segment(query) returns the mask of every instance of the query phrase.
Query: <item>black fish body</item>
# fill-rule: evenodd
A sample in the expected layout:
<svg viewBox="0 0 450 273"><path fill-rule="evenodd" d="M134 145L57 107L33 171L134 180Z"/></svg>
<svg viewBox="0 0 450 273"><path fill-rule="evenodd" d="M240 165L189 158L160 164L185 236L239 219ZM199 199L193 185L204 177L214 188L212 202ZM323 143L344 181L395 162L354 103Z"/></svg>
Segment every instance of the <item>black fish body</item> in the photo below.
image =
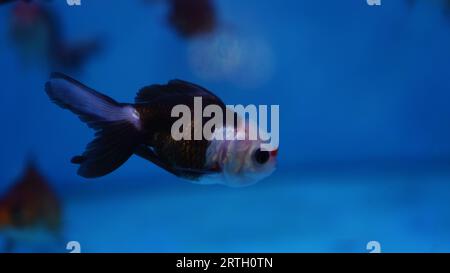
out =
<svg viewBox="0 0 450 273"><path fill-rule="evenodd" d="M136 104L133 105L142 119L143 137L142 142L147 146L152 147L155 153L159 155L161 160L169 165L174 166L179 170L175 174L188 178L197 178L203 174L218 171L215 166L207 166L206 157L206 153L210 143L207 139L197 140L183 140L175 141L171 135L171 130L172 124L178 119L171 116L171 110L177 105L183 104L194 110L193 99L194 96L202 98L203 103L203 107L213 104L219 106L226 112L226 108L223 102L209 91L197 85L179 80L174 80L165 85L154 85L141 89L136 98ZM192 128L192 135L194 135L194 128Z"/></svg>

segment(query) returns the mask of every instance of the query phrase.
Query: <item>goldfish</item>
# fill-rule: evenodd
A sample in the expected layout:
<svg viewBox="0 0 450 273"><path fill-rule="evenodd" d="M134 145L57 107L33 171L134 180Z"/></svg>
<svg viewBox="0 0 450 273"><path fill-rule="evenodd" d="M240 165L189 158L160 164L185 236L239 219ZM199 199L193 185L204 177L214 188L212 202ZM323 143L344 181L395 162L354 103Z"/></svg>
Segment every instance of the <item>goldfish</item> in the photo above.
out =
<svg viewBox="0 0 450 273"><path fill-rule="evenodd" d="M38 170L33 163L29 163L23 175L0 199L0 233L5 235L7 240L6 251L13 251L19 243L32 244L53 243L59 240L61 234L62 224L62 220L61 204L58 196Z"/></svg>
<svg viewBox="0 0 450 273"><path fill-rule="evenodd" d="M78 174L86 178L95 178L104 176L114 171L127 161L134 154L177 176L201 184L221 184L234 187L250 185L268 176L275 170L278 148L270 150L261 149L263 140L259 138L253 139L233 140L216 138L186 139L174 139L172 128L177 119L172 114L172 110L178 105L183 105L194 111L195 98L201 98L203 110L212 105L219 107L226 113L231 113L221 99L205 88L183 80L172 80L165 84L154 84L140 89L133 103L120 103L101 93L62 73L52 73L45 86L46 93L53 102L77 115L83 122L96 131L95 139L88 144L83 154L73 157L71 162L79 165ZM238 126L239 121L229 125L225 122L214 128L214 133L246 134L251 126ZM195 123L193 116L189 121ZM234 111L230 115L238 115ZM236 121L243 118L237 116Z"/></svg>
<svg viewBox="0 0 450 273"><path fill-rule="evenodd" d="M24 2L20 1L13 7L11 20L10 35L20 54L25 61L32 59L48 61L48 65L54 69L61 69L73 71L79 70L90 57L100 50L100 41L97 39L92 39L70 43L63 36L59 21L53 11L44 4L37 2Z"/></svg>

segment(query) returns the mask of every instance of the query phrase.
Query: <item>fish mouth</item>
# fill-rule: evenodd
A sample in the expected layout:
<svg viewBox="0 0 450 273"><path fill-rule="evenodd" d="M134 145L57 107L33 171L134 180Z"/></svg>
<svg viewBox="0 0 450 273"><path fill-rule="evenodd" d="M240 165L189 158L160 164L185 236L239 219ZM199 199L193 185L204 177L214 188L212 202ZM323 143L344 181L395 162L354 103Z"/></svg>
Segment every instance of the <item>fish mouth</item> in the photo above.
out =
<svg viewBox="0 0 450 273"><path fill-rule="evenodd" d="M271 151L270 154L272 156L277 156L278 154L278 148L276 149Z"/></svg>

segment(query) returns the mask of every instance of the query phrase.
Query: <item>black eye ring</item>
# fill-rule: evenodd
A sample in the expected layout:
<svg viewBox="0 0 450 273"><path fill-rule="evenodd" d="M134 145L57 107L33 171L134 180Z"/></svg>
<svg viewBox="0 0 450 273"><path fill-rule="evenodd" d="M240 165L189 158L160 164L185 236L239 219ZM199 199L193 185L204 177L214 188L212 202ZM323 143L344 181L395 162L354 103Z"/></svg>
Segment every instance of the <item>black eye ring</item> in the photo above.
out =
<svg viewBox="0 0 450 273"><path fill-rule="evenodd" d="M264 164L267 163L270 157L270 153L267 151L261 151L261 149L257 149L254 153L254 158L256 162L260 164Z"/></svg>

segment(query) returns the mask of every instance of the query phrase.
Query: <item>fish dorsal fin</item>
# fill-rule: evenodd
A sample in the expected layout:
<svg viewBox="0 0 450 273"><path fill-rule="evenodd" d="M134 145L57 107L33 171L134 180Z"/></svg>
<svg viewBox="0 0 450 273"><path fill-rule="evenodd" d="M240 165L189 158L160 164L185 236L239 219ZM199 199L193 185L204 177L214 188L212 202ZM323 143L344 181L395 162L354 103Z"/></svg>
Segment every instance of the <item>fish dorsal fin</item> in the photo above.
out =
<svg viewBox="0 0 450 273"><path fill-rule="evenodd" d="M162 96L167 93L166 86L164 85L155 84L153 85L147 86L139 90L135 99L136 104L137 103L144 103L152 101Z"/></svg>
<svg viewBox="0 0 450 273"><path fill-rule="evenodd" d="M172 96L179 96L177 95L195 97L193 96L209 97L220 102L222 101L211 92L204 88L196 84L181 80L176 79L170 81L165 85L154 84L143 88L139 91L135 99L135 103L145 103L150 102L163 97Z"/></svg>
<svg viewBox="0 0 450 273"><path fill-rule="evenodd" d="M180 90L180 92L188 92L193 96L211 96L216 97L214 94L205 88L193 83L177 79L176 79L169 81L169 82L167 86L171 89L178 90Z"/></svg>

